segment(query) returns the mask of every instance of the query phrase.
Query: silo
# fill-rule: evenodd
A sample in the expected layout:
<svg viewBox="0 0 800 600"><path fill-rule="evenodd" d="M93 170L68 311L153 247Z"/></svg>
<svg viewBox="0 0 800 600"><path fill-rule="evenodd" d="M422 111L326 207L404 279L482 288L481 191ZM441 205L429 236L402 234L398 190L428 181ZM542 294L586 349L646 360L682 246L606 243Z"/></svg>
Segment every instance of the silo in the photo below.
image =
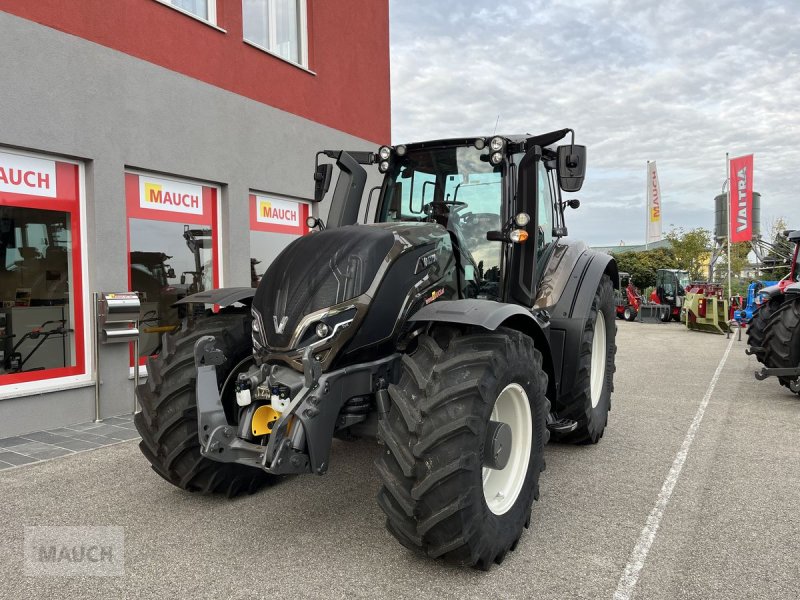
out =
<svg viewBox="0 0 800 600"><path fill-rule="evenodd" d="M714 238L719 242L723 241L727 238L728 220L728 199L727 194L720 194L715 197L715 213ZM761 194L753 191L752 210L753 227L752 232L754 239L760 237L761 233Z"/></svg>

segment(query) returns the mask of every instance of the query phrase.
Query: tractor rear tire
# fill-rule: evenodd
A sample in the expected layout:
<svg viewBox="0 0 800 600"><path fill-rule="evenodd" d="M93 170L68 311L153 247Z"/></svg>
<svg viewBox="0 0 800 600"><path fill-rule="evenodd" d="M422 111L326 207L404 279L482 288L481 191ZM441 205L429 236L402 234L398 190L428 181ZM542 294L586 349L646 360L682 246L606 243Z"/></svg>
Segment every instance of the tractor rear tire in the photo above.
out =
<svg viewBox="0 0 800 600"><path fill-rule="evenodd" d="M226 359L222 365L217 366L218 385L222 388L228 375L252 353L251 318L247 311L233 311L197 319L192 326L164 336L161 353L156 357L149 357L147 362L148 378L136 391L141 408L134 418L135 425L142 438L139 447L155 472L170 483L184 490L206 494L219 492L231 497L245 491L252 494L272 477L258 469L237 464L217 462L200 455L196 399L196 369L194 361L194 344L202 336L214 336Z"/></svg>
<svg viewBox="0 0 800 600"><path fill-rule="evenodd" d="M800 366L800 298L795 298L784 301L771 316L766 326L763 345L765 349L763 363L769 368L792 368ZM788 389L793 378L785 377L778 377L779 383Z"/></svg>
<svg viewBox="0 0 800 600"><path fill-rule="evenodd" d="M420 337L417 349L411 355L403 355L400 382L389 387L390 411L379 423L378 435L386 447L375 463L383 484L377 500L387 517L386 528L404 546L414 552L456 564L487 570L516 548L524 527L529 527L533 500L539 497L539 476L544 467L544 446L549 436L545 423L551 405L546 397L548 378L542 368L542 356L529 337L517 331L501 327L494 331L472 330L443 341L436 331ZM511 427L510 459L501 470L485 467L484 453L490 421L506 423Z"/></svg>
<svg viewBox="0 0 800 600"><path fill-rule="evenodd" d="M764 348L764 338L768 321L783 302L783 296L776 296L760 306L756 311L748 324L746 329L747 341L747 345L752 348ZM764 364L764 350L760 351L755 351L754 355L758 361Z"/></svg>
<svg viewBox="0 0 800 600"><path fill-rule="evenodd" d="M596 292L586 319L580 346L579 360L575 382L569 395L558 412L558 417L575 420L578 425L574 431L561 437L560 441L571 443L596 443L601 439L606 426L611 404L616 348L615 342L616 326L614 322L613 285L608 275L603 275ZM595 336L599 339L595 345Z"/></svg>

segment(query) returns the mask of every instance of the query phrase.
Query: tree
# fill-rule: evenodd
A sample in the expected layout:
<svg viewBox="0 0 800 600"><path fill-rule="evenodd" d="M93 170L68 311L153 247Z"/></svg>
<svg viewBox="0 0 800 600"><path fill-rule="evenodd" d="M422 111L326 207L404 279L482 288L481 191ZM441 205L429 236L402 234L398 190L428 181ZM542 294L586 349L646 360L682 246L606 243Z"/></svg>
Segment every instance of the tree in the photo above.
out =
<svg viewBox="0 0 800 600"><path fill-rule="evenodd" d="M793 245L784 234L788 229L786 218L780 217L773 221L770 226L768 235L771 245L763 261L764 273L764 278L778 280L789 274L791 267L791 259L794 250Z"/></svg>
<svg viewBox="0 0 800 600"><path fill-rule="evenodd" d="M711 237L711 232L703 228L697 228L686 231L682 228L672 230L664 237L670 242L678 268L688 271L691 280L700 280L706 278L705 270L710 259Z"/></svg>
<svg viewBox="0 0 800 600"><path fill-rule="evenodd" d="M644 251L621 251L613 254L618 266L619 271L630 273L633 284L643 291L647 288L655 286L656 276L656 271L663 268L672 269L679 267L672 248L657 248Z"/></svg>

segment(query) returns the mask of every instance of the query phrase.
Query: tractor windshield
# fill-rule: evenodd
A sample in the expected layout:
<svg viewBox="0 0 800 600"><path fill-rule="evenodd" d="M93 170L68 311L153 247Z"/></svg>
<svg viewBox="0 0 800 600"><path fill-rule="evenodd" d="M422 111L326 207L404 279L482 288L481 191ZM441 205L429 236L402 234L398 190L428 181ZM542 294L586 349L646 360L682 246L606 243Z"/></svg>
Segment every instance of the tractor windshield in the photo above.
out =
<svg viewBox="0 0 800 600"><path fill-rule="evenodd" d="M499 298L502 245L485 239L487 231L502 229L502 176L500 167L492 166L488 161L489 148L482 150L467 145L428 149L409 149L406 155L397 160L388 174L379 221L436 221L455 234L465 264L465 279L475 284L475 293L480 297Z"/></svg>

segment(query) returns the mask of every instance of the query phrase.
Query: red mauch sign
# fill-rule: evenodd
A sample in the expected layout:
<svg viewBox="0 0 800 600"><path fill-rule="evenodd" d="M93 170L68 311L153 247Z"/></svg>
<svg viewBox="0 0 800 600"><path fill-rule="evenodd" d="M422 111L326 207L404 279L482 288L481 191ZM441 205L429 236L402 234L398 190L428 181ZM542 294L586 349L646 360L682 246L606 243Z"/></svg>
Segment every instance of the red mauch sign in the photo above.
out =
<svg viewBox="0 0 800 600"><path fill-rule="evenodd" d="M751 241L752 237L752 219L753 177L753 154L730 159L730 190L729 225L730 239L732 243Z"/></svg>

